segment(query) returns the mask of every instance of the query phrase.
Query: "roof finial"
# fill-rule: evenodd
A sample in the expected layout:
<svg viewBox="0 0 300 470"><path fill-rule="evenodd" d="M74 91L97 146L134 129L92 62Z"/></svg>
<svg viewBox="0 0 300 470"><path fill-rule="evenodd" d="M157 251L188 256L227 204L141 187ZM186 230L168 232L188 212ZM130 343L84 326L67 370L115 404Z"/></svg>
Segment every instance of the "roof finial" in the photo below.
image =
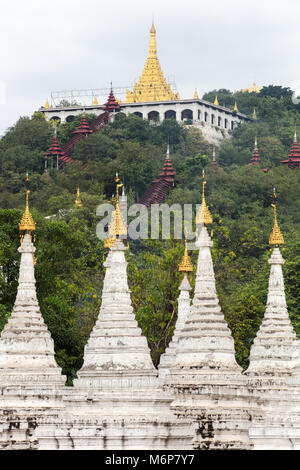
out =
<svg viewBox="0 0 300 470"><path fill-rule="evenodd" d="M26 190L26 206L21 221L19 225L19 231L22 232L27 233L31 235L32 232L36 230L36 228L34 220L29 210L29 196L30 190ZM26 176L26 181L28 181L27 177Z"/></svg>
<svg viewBox="0 0 300 470"><path fill-rule="evenodd" d="M212 224L212 217L208 208L206 204L205 197L205 185L206 183L205 178L205 173L203 168L202 173L202 180L203 178L202 185L202 203L196 217L196 225L201 224L206 224L204 225Z"/></svg>
<svg viewBox="0 0 300 470"><path fill-rule="evenodd" d="M214 102L214 105L218 105L219 106L218 96L216 95Z"/></svg>
<svg viewBox="0 0 300 470"><path fill-rule="evenodd" d="M199 99L198 92L197 93L197 88L195 88L194 97L194 99Z"/></svg>
<svg viewBox="0 0 300 470"><path fill-rule="evenodd" d="M193 266L191 262L191 260L188 254L187 245L187 237L185 234L185 248L184 255L182 259L178 269L181 272L189 272L193 271Z"/></svg>
<svg viewBox="0 0 300 470"><path fill-rule="evenodd" d="M235 100L234 111L238 112L237 102Z"/></svg>
<svg viewBox="0 0 300 470"><path fill-rule="evenodd" d="M47 97L45 104L45 106L44 107L48 109L49 107L50 109L49 101L48 103L48 99Z"/></svg>
<svg viewBox="0 0 300 470"><path fill-rule="evenodd" d="M274 224L269 240L269 245L273 246L277 246L277 247L284 244L284 239L277 222L277 210L276 199L277 197L276 192L274 187L273 189L273 193L274 203L270 205L273 207L274 211Z"/></svg>
<svg viewBox="0 0 300 470"><path fill-rule="evenodd" d="M127 235L127 228L122 217L120 212L119 197L119 188L123 187L123 183L120 183L120 179L117 171L115 178L116 186L116 197L112 196L112 202L116 203L115 209L112 213L111 220L109 224L108 231L108 235L104 242L104 248L111 248L113 245L116 239L123 235Z"/></svg>
<svg viewBox="0 0 300 470"><path fill-rule="evenodd" d="M80 194L80 189L78 185L77 190L77 194L75 202L75 206L78 207L82 207L83 205L81 201Z"/></svg>
<svg viewBox="0 0 300 470"><path fill-rule="evenodd" d="M93 104L94 105L98 105L99 104L97 98L96 94L94 97Z"/></svg>

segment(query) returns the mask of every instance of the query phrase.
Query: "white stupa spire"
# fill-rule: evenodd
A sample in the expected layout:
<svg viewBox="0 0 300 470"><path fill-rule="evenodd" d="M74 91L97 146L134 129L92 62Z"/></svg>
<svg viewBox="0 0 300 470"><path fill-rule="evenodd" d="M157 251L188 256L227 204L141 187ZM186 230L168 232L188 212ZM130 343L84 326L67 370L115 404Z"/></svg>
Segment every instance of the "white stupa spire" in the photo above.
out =
<svg viewBox="0 0 300 470"><path fill-rule="evenodd" d="M116 388L120 389L124 387L124 381L134 387L138 382L147 385L157 374L151 359L150 352L146 339L142 334L134 316L127 279L127 263L124 255L125 247L121 239L116 239L109 254L109 262L104 264L106 270L103 287L102 300L99 317L92 331L84 352L84 363L78 374L78 378L75 382L75 387L102 388L111 387L112 381L119 384Z"/></svg>
<svg viewBox="0 0 300 470"><path fill-rule="evenodd" d="M66 379L61 375L61 370L56 363L54 357L54 344L49 331L42 317L39 306L36 293L34 269L34 254L36 250L31 239L31 235L25 234L21 245L18 250L21 254L21 259L17 294L13 311L1 334L0 343L0 382L5 382L9 376L18 377L22 383L25 376L38 376L40 382L64 384Z"/></svg>
<svg viewBox="0 0 300 470"><path fill-rule="evenodd" d="M250 354L250 365L246 372L248 374L265 374L269 375L288 374L299 363L300 344L296 337L296 334L290 321L286 303L282 266L285 262L281 255L279 247L274 247L273 252L269 260L271 266L268 291L267 304L263 320L252 346Z"/></svg>
<svg viewBox="0 0 300 470"><path fill-rule="evenodd" d="M183 329L188 313L189 313L191 301L190 296L191 287L186 274L184 274L184 277L179 287L180 293L178 300L178 313L176 325L172 339L167 348L165 353L161 355L159 366L158 368L159 372L159 378L164 381L165 377L170 373L170 368L176 358L176 351L178 342L178 338L182 329Z"/></svg>

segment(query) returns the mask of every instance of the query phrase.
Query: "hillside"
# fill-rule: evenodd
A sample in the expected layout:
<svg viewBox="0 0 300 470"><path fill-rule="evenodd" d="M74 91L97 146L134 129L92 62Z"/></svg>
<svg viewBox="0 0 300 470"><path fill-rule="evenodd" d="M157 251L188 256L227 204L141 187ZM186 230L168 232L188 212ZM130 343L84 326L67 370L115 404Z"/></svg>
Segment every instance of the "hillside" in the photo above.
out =
<svg viewBox="0 0 300 470"><path fill-rule="evenodd" d="M207 173L206 199L213 216L214 263L220 302L235 339L237 361L246 368L251 343L259 326L265 307L269 268L267 262L269 256L268 241L273 224L272 187L276 187L279 225L286 241L282 253L286 261L284 272L288 306L295 329L300 336L299 290L300 256L300 171L290 169L280 163L290 151L296 126L300 137L300 105L293 104L289 88L271 86L263 88L260 94L239 93L233 94L227 90L213 90L202 97L213 102L217 93L220 104L233 107L236 101L240 112L251 115L256 108L257 120L240 126L234 130L232 139L224 141L217 150L218 171L214 174L211 162L212 146L203 139L200 131L188 125L182 126L172 119L155 126L135 116L116 115L115 122L77 143L72 156L77 162L67 167L65 171L49 170L50 179L43 174L45 153L52 141L53 127L37 112L32 118L22 117L0 140L0 304L0 330L12 309L16 292L19 257L17 250L19 242L18 224L24 207L26 186L25 173L29 172L30 206L37 225L37 258L36 273L38 294L42 312L55 342L56 358L71 381L81 364L84 346L98 314L102 291L104 250L102 242L96 238L96 206L110 199L115 190L114 177L116 170L125 186L129 206L139 198L162 169L168 138L170 142L172 164L176 171L175 188L170 192L167 203L201 203L202 169ZM146 240L130 241L130 249L127 253L129 281L136 317L148 340L155 365L171 338L176 319L176 301L181 277L177 269L183 253L183 241L171 239L163 241ZM60 145L67 143L80 120L78 116L73 122L58 126L57 135ZM256 135L261 162L258 166L248 167L253 150ZM74 210L74 201L79 184L84 207ZM56 213L61 209L73 209L52 222L43 217ZM195 266L198 253L191 254ZM94 115L87 115L88 123L94 119Z"/></svg>

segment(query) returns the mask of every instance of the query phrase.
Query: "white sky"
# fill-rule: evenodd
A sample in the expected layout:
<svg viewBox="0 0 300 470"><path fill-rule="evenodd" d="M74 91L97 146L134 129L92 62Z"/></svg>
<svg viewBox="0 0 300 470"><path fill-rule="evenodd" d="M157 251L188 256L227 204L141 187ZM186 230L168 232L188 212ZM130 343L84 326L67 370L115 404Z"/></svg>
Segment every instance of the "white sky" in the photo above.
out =
<svg viewBox="0 0 300 470"><path fill-rule="evenodd" d="M300 2L296 0L238 0L187 0L179 2L174 0L153 0L147 3L141 0L49 0L0 0L1 7L0 28L0 62L1 66L0 83L0 135L21 116L30 115L50 98L51 91L94 88L108 88L111 80L115 87L130 86L141 73L148 53L149 33L153 16L156 28L158 56L165 76L174 76L181 98L192 98L196 86L200 97L205 91L219 88L240 89L251 85L254 81L261 86L270 84L295 87L300 81L299 45L300 41Z"/></svg>

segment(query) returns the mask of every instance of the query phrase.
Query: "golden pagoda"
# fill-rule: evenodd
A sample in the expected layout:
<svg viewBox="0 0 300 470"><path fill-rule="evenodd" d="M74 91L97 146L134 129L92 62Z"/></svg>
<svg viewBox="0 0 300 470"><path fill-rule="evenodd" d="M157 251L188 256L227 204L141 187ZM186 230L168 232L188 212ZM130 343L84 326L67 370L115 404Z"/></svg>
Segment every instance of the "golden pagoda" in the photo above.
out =
<svg viewBox="0 0 300 470"><path fill-rule="evenodd" d="M249 93L260 93L261 89L261 88L257 86L255 82L254 82L252 86L248 88L243 89L242 92L244 93L248 92Z"/></svg>
<svg viewBox="0 0 300 470"><path fill-rule="evenodd" d="M214 105L218 105L219 106L218 96L216 95L214 102Z"/></svg>
<svg viewBox="0 0 300 470"><path fill-rule="evenodd" d="M93 101L93 105L99 105L96 95L95 96Z"/></svg>
<svg viewBox="0 0 300 470"><path fill-rule="evenodd" d="M149 52L144 69L138 83L135 82L133 91L127 90L125 103L142 102L164 101L175 100L179 100L180 98L178 93L174 93L163 74L157 55L156 44L156 31L153 22L150 32L150 39Z"/></svg>
<svg viewBox="0 0 300 470"><path fill-rule="evenodd" d="M271 205L273 207L274 211L274 225L271 234L270 233L269 244L271 246L276 246L283 245L284 243L284 239L277 222L277 211L276 198L275 187L273 190L273 194L275 201L275 203Z"/></svg>
<svg viewBox="0 0 300 470"><path fill-rule="evenodd" d="M83 205L80 198L80 189L78 186L77 190L77 194L75 202L75 206L78 207L82 207Z"/></svg>
<svg viewBox="0 0 300 470"><path fill-rule="evenodd" d="M45 106L44 107L48 109L49 107L50 109L49 101L48 103L48 99L47 97L45 104Z"/></svg>
<svg viewBox="0 0 300 470"><path fill-rule="evenodd" d="M197 88L195 88L194 97L194 99L199 99L198 92L197 93Z"/></svg>
<svg viewBox="0 0 300 470"><path fill-rule="evenodd" d="M30 190L26 190L26 205L24 213L23 213L21 221L19 225L19 229L21 233L23 232L22 236L23 235L27 233L31 235L36 229L35 223L33 218L29 210L29 196Z"/></svg>
<svg viewBox="0 0 300 470"><path fill-rule="evenodd" d="M188 254L187 247L187 238L185 238L185 248L184 255L179 266L178 270L181 272L189 272L193 271L193 266L191 262L191 260Z"/></svg>
<svg viewBox="0 0 300 470"><path fill-rule="evenodd" d="M117 173L115 178L116 186L116 208L112 213L111 220L108 227L108 235L104 242L104 248L110 248L114 245L115 240L121 236L127 236L127 228L124 222L122 215L120 211L119 200L119 189L124 186L120 181ZM114 202L114 197L113 200Z"/></svg>
<svg viewBox="0 0 300 470"><path fill-rule="evenodd" d="M202 185L202 203L197 214L196 219L196 225L203 224L207 225L212 224L212 217L208 208L206 204L205 197L205 183L206 185L204 169L202 175L203 180Z"/></svg>
<svg viewBox="0 0 300 470"><path fill-rule="evenodd" d="M237 104L235 101L234 110L234 111L238 112L238 109Z"/></svg>

